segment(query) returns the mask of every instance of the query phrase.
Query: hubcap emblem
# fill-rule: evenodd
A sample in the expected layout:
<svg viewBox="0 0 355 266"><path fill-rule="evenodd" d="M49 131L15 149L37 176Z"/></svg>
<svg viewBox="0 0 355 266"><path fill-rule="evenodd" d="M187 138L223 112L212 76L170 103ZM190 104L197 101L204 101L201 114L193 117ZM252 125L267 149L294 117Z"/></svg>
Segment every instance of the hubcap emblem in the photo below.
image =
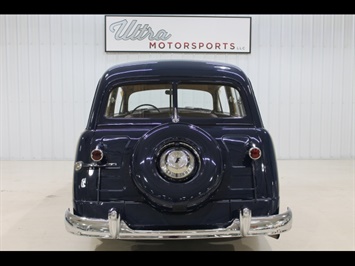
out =
<svg viewBox="0 0 355 266"><path fill-rule="evenodd" d="M168 177L175 180L181 180L186 178L190 176L193 172L195 168L195 159L193 154L187 149L183 147L173 147L169 148L163 152L160 158L160 168L162 172Z"/></svg>

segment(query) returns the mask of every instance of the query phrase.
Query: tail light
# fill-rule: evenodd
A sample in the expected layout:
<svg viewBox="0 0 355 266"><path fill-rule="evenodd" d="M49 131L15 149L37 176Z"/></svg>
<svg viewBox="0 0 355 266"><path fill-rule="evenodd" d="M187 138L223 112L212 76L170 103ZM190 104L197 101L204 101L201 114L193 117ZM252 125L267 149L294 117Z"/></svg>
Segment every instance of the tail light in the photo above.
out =
<svg viewBox="0 0 355 266"><path fill-rule="evenodd" d="M103 158L103 151L100 149L95 149L91 151L91 159L96 162L98 162L102 160Z"/></svg>
<svg viewBox="0 0 355 266"><path fill-rule="evenodd" d="M249 149L249 157L254 160L256 160L260 158L262 153L260 149L257 147L253 147Z"/></svg>

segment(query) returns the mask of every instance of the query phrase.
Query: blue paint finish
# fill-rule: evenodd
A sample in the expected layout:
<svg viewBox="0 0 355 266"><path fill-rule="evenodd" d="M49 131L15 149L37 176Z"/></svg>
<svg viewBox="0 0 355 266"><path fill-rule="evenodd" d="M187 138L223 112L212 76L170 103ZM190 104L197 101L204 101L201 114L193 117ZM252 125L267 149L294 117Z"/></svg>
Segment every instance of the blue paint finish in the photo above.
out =
<svg viewBox="0 0 355 266"><path fill-rule="evenodd" d="M228 225L233 219L238 218L239 212L244 207L251 209L254 216L279 214L279 188L276 158L271 137L263 125L251 83L243 71L234 65L215 62L180 60L167 60L155 61L148 61L128 63L115 66L107 70L99 81L94 97L86 129L79 138L75 160L88 164L93 163L90 157L91 150L98 148L103 149L104 159L93 166L74 171L73 184L73 208L76 215L86 217L107 219L108 210L115 207L128 225L136 229L180 229L215 228ZM104 115L110 93L115 86L131 84L159 83L168 82L172 84L198 82L213 84L222 84L238 88L245 108L246 116L241 118L233 118L213 117L200 119L196 117L181 117L179 123L173 123L171 118L108 118ZM197 154L197 170L183 182L167 180L159 170L159 157L166 144L182 148L187 147ZM248 152L252 146L260 147L262 154L261 158L255 161L249 157ZM86 177L86 187L80 186ZM178 88L173 94L179 94ZM179 104L174 100L174 107Z"/></svg>

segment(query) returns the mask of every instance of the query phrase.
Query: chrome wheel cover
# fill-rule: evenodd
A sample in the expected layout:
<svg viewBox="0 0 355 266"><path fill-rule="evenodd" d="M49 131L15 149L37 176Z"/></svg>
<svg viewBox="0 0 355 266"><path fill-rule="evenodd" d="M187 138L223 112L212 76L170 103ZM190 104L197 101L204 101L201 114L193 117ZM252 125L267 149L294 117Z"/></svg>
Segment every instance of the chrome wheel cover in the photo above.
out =
<svg viewBox="0 0 355 266"><path fill-rule="evenodd" d="M197 152L190 147L185 147L188 145L181 145L161 149L164 150L159 157L159 170L163 176L169 179L176 181L181 181L193 176L195 170L198 165L198 159L196 158Z"/></svg>

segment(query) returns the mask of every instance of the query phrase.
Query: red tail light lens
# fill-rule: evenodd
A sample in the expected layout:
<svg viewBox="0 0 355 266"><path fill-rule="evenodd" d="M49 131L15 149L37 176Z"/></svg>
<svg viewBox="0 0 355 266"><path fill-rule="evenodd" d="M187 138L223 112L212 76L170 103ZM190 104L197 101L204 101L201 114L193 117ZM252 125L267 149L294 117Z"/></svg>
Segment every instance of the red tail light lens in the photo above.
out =
<svg viewBox="0 0 355 266"><path fill-rule="evenodd" d="M95 149L91 151L91 159L96 162L98 162L102 160L103 158L103 151L99 149Z"/></svg>
<svg viewBox="0 0 355 266"><path fill-rule="evenodd" d="M261 150L260 149L256 147L253 147L249 149L249 155L251 159L256 160L260 158L262 153L261 154Z"/></svg>

